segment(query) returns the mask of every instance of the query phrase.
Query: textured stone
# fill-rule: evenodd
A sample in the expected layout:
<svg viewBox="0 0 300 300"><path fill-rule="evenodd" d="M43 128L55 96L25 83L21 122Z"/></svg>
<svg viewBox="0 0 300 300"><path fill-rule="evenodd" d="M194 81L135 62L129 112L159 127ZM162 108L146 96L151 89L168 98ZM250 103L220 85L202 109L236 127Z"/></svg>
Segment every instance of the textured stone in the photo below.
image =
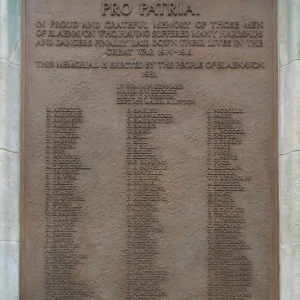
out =
<svg viewBox="0 0 300 300"><path fill-rule="evenodd" d="M300 111L300 86L299 82L300 74L300 61L295 61L288 65L280 68L279 101L279 117L280 121L279 130L280 137L279 142L279 150L280 154L285 154L300 149L300 117L299 119Z"/></svg>
<svg viewBox="0 0 300 300"><path fill-rule="evenodd" d="M280 249L281 291L281 299L285 299L296 300L300 299L300 251L300 241L299 237L300 227L300 203L299 198L300 176L300 156L298 152L294 152L280 157L280 221Z"/></svg>
<svg viewBox="0 0 300 300"><path fill-rule="evenodd" d="M19 300L19 153L19 89L20 83L19 79L20 67L20 32L19 28L20 24L19 1L13 0L4 0L0 2L0 300Z"/></svg>
<svg viewBox="0 0 300 300"><path fill-rule="evenodd" d="M19 300L19 278L18 280L19 274L19 242L3 241L0 240L0 299L11 300Z"/></svg>
<svg viewBox="0 0 300 300"><path fill-rule="evenodd" d="M0 150L0 200L1 198L0 207L0 241L4 241L15 242L19 241L19 179L18 175L19 165L18 154L12 153L8 151Z"/></svg>
<svg viewBox="0 0 300 300"><path fill-rule="evenodd" d="M279 98L279 167L280 207L280 288L281 300L296 300L300 299L300 251L299 247L300 243L300 203L299 199L300 191L300 117L300 63L299 59L300 45L300 2L296 0L279 0L279 37L280 63Z"/></svg>
<svg viewBox="0 0 300 300"><path fill-rule="evenodd" d="M20 71L19 66L12 64L7 60L0 60L0 118L1 122L0 131L0 151L2 149L10 151L15 153L19 151L19 83L19 75Z"/></svg>
<svg viewBox="0 0 300 300"><path fill-rule="evenodd" d="M300 23L300 4L299 0L279 0L278 3L279 4L278 11L278 16L279 20L278 24L279 42L279 56L280 66L287 65L293 61L299 60L300 32L299 33Z"/></svg>

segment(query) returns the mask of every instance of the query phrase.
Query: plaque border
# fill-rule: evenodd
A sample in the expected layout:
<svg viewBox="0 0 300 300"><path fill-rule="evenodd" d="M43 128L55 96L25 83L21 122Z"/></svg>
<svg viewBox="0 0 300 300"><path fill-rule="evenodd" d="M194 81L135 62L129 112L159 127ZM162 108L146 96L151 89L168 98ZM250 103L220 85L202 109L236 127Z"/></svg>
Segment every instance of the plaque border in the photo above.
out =
<svg viewBox="0 0 300 300"><path fill-rule="evenodd" d="M20 178L19 198L20 218L20 236L19 259L19 300L28 300L27 296L26 275L26 244L27 222L27 187L28 172L27 155L28 151L27 144L28 122L28 109L27 105L28 91L27 63L26 58L28 51L28 18L30 7L30 0L21 0L21 20L20 24L21 32L21 56L20 79L20 130L19 134L20 142ZM272 143L269 152L269 158L271 162L270 170L272 181L271 187L272 231L272 255L271 259L272 275L272 300L279 300L280 290L280 264L279 260L280 256L279 249L279 176L279 157L278 153L279 111L278 105L279 101L278 85L279 81L278 46L278 0L272 0L272 8L273 22L272 26L273 68L273 88L272 107L273 113L272 122L273 126Z"/></svg>
<svg viewBox="0 0 300 300"><path fill-rule="evenodd" d="M20 232L19 265L19 296L20 300L24 300L27 298L25 277L26 279L26 251L27 213L27 179L28 171L26 157L27 159L27 138L26 140L27 132L27 107L26 103L27 95L27 78L26 74L27 70L27 62L26 58L28 41L27 40L27 34L29 1L23 0L21 3L21 20L20 24L21 30L21 56L20 85L21 89L20 98L20 193Z"/></svg>
<svg viewBox="0 0 300 300"><path fill-rule="evenodd" d="M273 105L273 128L272 153L269 154L272 159L273 175L271 197L273 213L272 215L273 219L272 221L273 225L272 239L273 239L273 258L272 264L273 272L272 292L273 300L279 300L280 296L280 255L279 248L280 250L279 211L279 157L278 153L279 129L279 90L279 59L278 30L278 8L279 0L273 0L272 12L273 16L273 67L273 97L272 101Z"/></svg>

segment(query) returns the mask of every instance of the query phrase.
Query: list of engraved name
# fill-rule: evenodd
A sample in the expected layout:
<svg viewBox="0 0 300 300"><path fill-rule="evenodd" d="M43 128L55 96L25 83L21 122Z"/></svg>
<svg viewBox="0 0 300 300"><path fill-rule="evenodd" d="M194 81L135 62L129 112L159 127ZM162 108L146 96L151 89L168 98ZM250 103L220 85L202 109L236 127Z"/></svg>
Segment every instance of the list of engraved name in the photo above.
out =
<svg viewBox="0 0 300 300"><path fill-rule="evenodd" d="M253 178L244 170L239 152L247 134L243 124L245 116L248 112L237 105L229 108L228 99L212 99L201 85L201 78L210 73L227 75L234 72L258 74L268 68L264 55L257 55L265 46L265 23L261 20L248 19L206 20L197 6L180 3L174 4L153 4L141 3L136 7L126 4L101 3L101 18L90 20L64 19L36 20L32 24L31 38L32 46L39 54L34 61L34 69L41 73L52 72L69 72L83 77L90 72L106 72L113 76L123 72L120 80L113 80L110 90L112 94L106 100L98 93L99 103L104 106L106 101L110 101L126 122L121 123L125 132L126 147L122 148L123 165L126 176L121 183L127 188L122 200L124 204L124 270L122 291L126 300L142 300L169 299L169 285L172 274L167 266L161 266L159 262L164 259L161 253L162 242L168 233L168 228L162 221L162 207L171 201L164 180L171 171L169 158L154 141L158 134L176 126L180 113L192 115L194 107L202 118L206 115L206 127L195 127L194 131L200 136L206 136L206 144L202 144L198 150L204 153L201 172L207 183L202 195L192 195L207 206L206 221L201 223L207 244L205 256L207 264L202 272L206 274L206 300L252 300L253 275L253 261L249 258L252 248L244 233L246 225L245 208L240 200ZM84 217L85 206L89 199L79 193L78 178L85 175L94 166L94 162L84 163L84 154L77 149L81 128L86 120L84 103L82 106L62 105L47 106L45 113L45 256L44 272L45 290L45 300L65 300L99 299L89 291L89 283L74 276L77 270L89 257L83 252L75 235ZM60 53L59 59L54 56L54 47ZM181 80L178 71L185 74L185 80ZM196 78L200 79L198 86L192 81ZM87 96L82 103L92 101ZM192 85L198 92L190 91ZM89 88L87 82L82 89ZM132 16L126 21L125 16ZM224 100L224 106L219 105Z"/></svg>

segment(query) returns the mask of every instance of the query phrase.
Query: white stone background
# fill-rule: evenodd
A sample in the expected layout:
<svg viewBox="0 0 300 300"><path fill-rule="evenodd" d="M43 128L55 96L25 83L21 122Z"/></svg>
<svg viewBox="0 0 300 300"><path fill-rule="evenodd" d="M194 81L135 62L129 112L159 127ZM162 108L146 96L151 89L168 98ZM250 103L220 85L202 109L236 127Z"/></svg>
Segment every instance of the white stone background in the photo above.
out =
<svg viewBox="0 0 300 300"><path fill-rule="evenodd" d="M300 0L278 0L279 82L279 173L280 203L280 300L300 300L300 201L299 197L300 187ZM19 153L20 73L20 0L0 0L0 300L19 300Z"/></svg>
<svg viewBox="0 0 300 300"><path fill-rule="evenodd" d="M20 62L20 13L19 0L0 0L0 300L19 300L19 94Z"/></svg>
<svg viewBox="0 0 300 300"><path fill-rule="evenodd" d="M300 0L279 0L278 18L279 46L279 191L280 223L280 300L300 300L300 200L299 196L300 188Z"/></svg>

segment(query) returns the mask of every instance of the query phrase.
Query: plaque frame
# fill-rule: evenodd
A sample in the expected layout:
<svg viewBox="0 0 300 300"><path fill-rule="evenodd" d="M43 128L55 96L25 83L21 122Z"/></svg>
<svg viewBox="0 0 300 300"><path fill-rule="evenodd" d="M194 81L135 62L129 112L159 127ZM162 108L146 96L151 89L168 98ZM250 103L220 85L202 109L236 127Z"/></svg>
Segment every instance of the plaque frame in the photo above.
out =
<svg viewBox="0 0 300 300"><path fill-rule="evenodd" d="M20 295L20 300L29 300L27 296L27 288L25 283L26 273L26 260L25 258L26 246L27 208L28 200L26 196L28 189L27 178L28 180L28 168L26 159L28 154L27 143L28 108L26 103L28 98L27 73L28 66L26 61L28 42L28 35L27 31L29 6L30 0L22 0L21 4L21 73L20 84L21 88L20 99L20 266L19 273ZM280 291L279 264L279 202L278 153L278 67L278 63L273 65L273 116L273 138L272 145L270 145L269 156L272 163L273 169L268 171L272 174L272 197L273 231L272 235L273 241L273 248L271 260L272 260L273 292L272 300L279 300ZM274 63L278 61L278 0L273 0L273 59Z"/></svg>

